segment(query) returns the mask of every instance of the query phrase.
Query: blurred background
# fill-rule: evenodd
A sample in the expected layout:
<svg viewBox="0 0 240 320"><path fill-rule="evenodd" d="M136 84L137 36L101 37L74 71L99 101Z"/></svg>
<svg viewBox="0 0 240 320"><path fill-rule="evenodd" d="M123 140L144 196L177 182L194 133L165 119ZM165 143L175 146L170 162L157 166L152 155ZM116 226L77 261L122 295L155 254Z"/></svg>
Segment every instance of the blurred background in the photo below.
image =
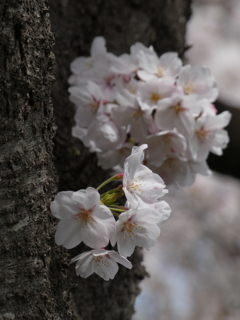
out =
<svg viewBox="0 0 240 320"><path fill-rule="evenodd" d="M227 129L230 136L230 143L222 157L211 155L208 162L211 169L217 171L209 178L198 176L194 185L190 188L181 189L175 194L165 198L172 208L172 214L169 221L162 226L158 245L149 251L145 251L145 266L151 277L145 279L141 284L142 291L136 300L134 320L240 320L240 172L240 141L239 137L240 129L240 0L194 0L192 6L192 17L188 24L186 43L190 47L186 54L189 63L208 66L215 77L220 91L219 100L215 103L219 112L229 110L233 115L231 122Z"/></svg>

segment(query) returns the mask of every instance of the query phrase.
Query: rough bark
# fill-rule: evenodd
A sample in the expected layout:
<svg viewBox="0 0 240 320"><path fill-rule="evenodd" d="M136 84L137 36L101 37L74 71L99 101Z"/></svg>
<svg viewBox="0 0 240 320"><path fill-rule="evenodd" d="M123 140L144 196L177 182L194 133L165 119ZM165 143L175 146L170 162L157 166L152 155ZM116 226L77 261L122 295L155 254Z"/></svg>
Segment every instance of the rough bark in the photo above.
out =
<svg viewBox="0 0 240 320"><path fill-rule="evenodd" d="M108 50L116 54L129 52L129 46L138 41L148 45L153 45L159 54L169 51L176 51L183 55L185 48L184 38L186 23L190 15L190 0L118 0L84 0L80 1L74 0L50 0L52 29L56 37L56 43L54 50L56 57L55 75L56 79L53 92L53 100L56 122L58 129L55 139L55 163L59 176L59 190L76 190L90 186L96 187L102 180L108 176L108 172L102 170L98 167L95 155L88 152L77 139L71 137L71 129L74 123L74 107L68 100L67 88L68 90L67 79L69 75L69 64L77 56L89 55L90 44L95 36L100 35L106 37ZM74 273L74 266L70 266L71 278L75 286L72 292L79 318L85 320L95 319L102 320L130 320L134 309L133 307L135 298L139 291L138 286L139 281L145 276L146 272L140 264L142 259L141 251L136 251L132 258L134 266L131 271L121 268L114 281L106 282L94 275L86 279L77 278ZM72 256L85 249L81 246L71 251Z"/></svg>
<svg viewBox="0 0 240 320"><path fill-rule="evenodd" d="M1 225L0 246L0 319L42 319L71 319L72 312L68 307L69 296L66 292L64 269L66 254L55 248L53 237L54 231L54 223L49 213L49 203L56 190L56 184L52 158L53 145L52 140L55 130L53 123L53 110L50 97L54 78L52 74L54 56L51 52L53 41L53 36L50 29L49 10L46 1L42 0L23 1L19 0L2 0L0 4L0 18L1 22L0 47L0 122L1 133L0 140L0 196L1 212L0 221Z"/></svg>

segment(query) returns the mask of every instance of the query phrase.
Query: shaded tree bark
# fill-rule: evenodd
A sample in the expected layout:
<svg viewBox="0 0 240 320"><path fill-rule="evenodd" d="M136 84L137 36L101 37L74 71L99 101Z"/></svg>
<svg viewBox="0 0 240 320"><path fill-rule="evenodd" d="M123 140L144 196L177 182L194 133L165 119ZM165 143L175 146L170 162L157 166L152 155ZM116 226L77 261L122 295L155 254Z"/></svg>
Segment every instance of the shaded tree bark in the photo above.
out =
<svg viewBox="0 0 240 320"><path fill-rule="evenodd" d="M142 258L141 251L137 249L132 258L134 267L131 271L121 268L114 281L106 282L94 275L87 279L77 278L74 273L74 266L68 267L69 258L65 250L54 246L54 222L49 213L49 204L56 190L57 179L53 169L52 152L52 139L55 130L50 96L53 80L52 72L54 57L51 51L53 40L49 20L49 12L46 0L3 0L0 5L0 15L2 23L0 56L2 69L0 82L1 98L1 129L5 132L1 135L0 158L0 168L1 234L0 266L2 269L0 281L0 319L74 319L70 296L71 282L75 312L78 318L85 320L132 319L134 300L139 291L138 283L147 274L140 264ZM130 45L138 41L148 45L153 44L159 54L168 51L177 51L182 55L185 49L184 38L186 23L190 14L190 0L130 0L109 1L97 0L49 0L52 26L56 41L54 49L56 60L54 71L56 78L52 96L55 112L55 119L58 129L55 139L55 164L59 178L59 190L77 190L90 185L94 187L108 176L108 172L100 170L94 154L89 154L79 141L71 137L71 128L73 124L74 108L68 101L67 84L70 63L76 56L89 54L90 45L96 35L106 36L109 51L119 54L128 51ZM74 255L85 248L81 246L70 253Z"/></svg>
<svg viewBox="0 0 240 320"><path fill-rule="evenodd" d="M49 203L56 190L56 178L53 167L52 154L53 145L52 140L55 130L53 123L53 111L50 96L54 78L52 72L54 56L51 52L53 44L53 36L50 29L49 12L46 1L42 0L21 1L13 0L1 1L0 7L1 33L0 57L1 75L0 82L1 98L0 117L1 125L0 148L0 202L1 206L0 261L0 319L71 319L72 312L68 305L69 298L65 284L64 266L67 255L60 249L56 250L53 237L54 233L54 225L53 220L49 214Z"/></svg>

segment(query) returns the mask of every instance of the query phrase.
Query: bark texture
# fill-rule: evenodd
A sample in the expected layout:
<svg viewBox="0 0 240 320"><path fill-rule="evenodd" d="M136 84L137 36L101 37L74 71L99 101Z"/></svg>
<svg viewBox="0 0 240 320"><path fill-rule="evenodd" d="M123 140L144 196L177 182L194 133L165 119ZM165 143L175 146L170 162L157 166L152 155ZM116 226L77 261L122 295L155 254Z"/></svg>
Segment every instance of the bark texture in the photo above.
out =
<svg viewBox="0 0 240 320"><path fill-rule="evenodd" d="M55 132L55 128L53 124L53 110L50 97L54 78L52 74L54 56L51 52L53 44L53 37L50 26L49 9L45 0L33 0L29 1L15 0L1 0L0 5L1 32L0 37L0 126L1 130L0 141L0 205L1 211L0 222L1 226L0 247L0 319L30 319L71 319L72 312L68 307L69 296L64 285L65 277L63 269L67 255L59 249L54 248L54 222L49 213L49 205L51 198L56 191L56 177L53 170L52 151L53 147L52 138Z"/></svg>
<svg viewBox="0 0 240 320"><path fill-rule="evenodd" d="M70 62L77 56L88 56L92 41L95 36L100 35L106 37L108 50L116 54L128 52L131 45L138 41L148 45L152 44L159 54L169 51L176 51L182 56L185 50L185 33L186 23L190 15L190 0L106 0L50 0L51 16L52 27L56 37L56 43L54 50L56 57L55 73L56 79L53 92L53 100L56 122L58 129L55 138L55 163L59 177L59 190L76 190L90 186L96 187L104 179L108 176L108 172L102 170L98 167L95 155L90 153L82 146L81 142L71 136L71 129L74 123L73 117L75 112L74 107L68 100L67 91L68 87L67 80L70 74L69 67ZM114 281L106 282L94 275L85 280L75 276L74 266L70 267L72 281L75 285L72 292L76 310L79 319L86 320L96 319L101 320L130 320L134 310L134 300L139 291L138 283L147 274L140 264L142 260L141 250L137 250L131 258L134 266L131 271L121 268ZM78 248L72 250L71 255L73 256L84 250L83 245Z"/></svg>

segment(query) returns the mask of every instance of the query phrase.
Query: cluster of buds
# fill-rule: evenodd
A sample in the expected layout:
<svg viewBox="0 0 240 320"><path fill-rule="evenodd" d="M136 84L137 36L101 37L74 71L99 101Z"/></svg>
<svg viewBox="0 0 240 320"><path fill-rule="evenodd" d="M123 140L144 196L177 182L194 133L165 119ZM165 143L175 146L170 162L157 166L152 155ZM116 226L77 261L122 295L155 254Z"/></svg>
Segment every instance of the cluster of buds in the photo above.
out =
<svg viewBox="0 0 240 320"><path fill-rule="evenodd" d="M80 190L76 192L70 191L64 191L57 194L54 201L51 204L51 212L56 218L60 219L55 236L55 240L58 245L62 245L68 249L74 248L82 242L93 250L86 252L80 254L71 260L71 262L76 262L76 274L85 278L89 276L94 272L105 280L113 279L118 270L118 262L131 270L132 264L127 258L131 256L136 246L138 246L148 249L155 245L160 234L160 225L170 217L171 210L168 204L164 201L159 200L167 191L163 180L142 163L144 158L144 151L148 146L145 144L139 147L133 146L131 155L127 157L124 163L124 172L116 175L104 182L96 189L89 187L85 190ZM122 185L100 195L99 190L108 183L117 180L122 180ZM126 196L126 201L125 206L121 206L116 203L117 199L122 196ZM113 248L117 244L118 251L104 249L110 243Z"/></svg>
<svg viewBox="0 0 240 320"><path fill-rule="evenodd" d="M229 140L227 132L223 128L230 122L230 113L226 111L218 115L213 103L219 94L215 81L208 68L201 66L183 65L177 54L173 52L163 54L159 57L152 47L145 47L142 43L137 43L130 48L130 54L124 54L118 57L107 51L104 38L96 37L92 44L90 57L78 57L71 64L72 74L69 79L70 89L69 87L70 99L76 106L75 125L72 130L73 136L79 138L90 151L97 153L99 164L105 169L123 167L124 160L131 152L132 146L140 145L146 142L149 146L145 162L151 169L162 177L168 188L191 185L194 181L196 174L209 175L210 171L206 162L209 152L221 155Z"/></svg>

